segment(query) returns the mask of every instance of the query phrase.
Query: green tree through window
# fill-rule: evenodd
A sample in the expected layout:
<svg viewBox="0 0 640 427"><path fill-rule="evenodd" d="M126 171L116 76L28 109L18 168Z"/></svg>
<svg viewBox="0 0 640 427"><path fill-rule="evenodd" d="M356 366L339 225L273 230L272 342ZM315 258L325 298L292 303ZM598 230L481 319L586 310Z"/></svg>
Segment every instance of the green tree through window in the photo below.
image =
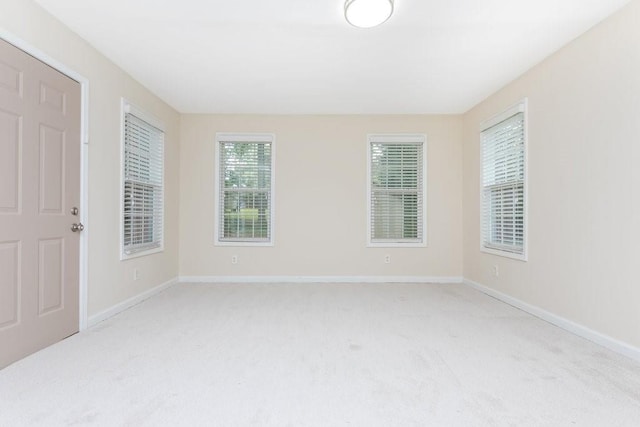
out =
<svg viewBox="0 0 640 427"><path fill-rule="evenodd" d="M221 141L220 146L221 198L220 241L269 241L271 236L270 224L271 198L271 167L272 147L270 142Z"/></svg>
<svg viewBox="0 0 640 427"><path fill-rule="evenodd" d="M371 142L370 154L370 234L372 243L394 242L399 243L422 243L423 193L423 144L419 142Z"/></svg>

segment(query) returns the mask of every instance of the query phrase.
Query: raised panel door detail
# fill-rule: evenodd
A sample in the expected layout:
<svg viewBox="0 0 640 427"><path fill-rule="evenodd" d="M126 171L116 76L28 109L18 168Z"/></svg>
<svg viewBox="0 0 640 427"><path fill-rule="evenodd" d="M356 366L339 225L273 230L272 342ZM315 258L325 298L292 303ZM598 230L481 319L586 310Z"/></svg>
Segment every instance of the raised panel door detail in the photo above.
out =
<svg viewBox="0 0 640 427"><path fill-rule="evenodd" d="M79 310L79 252L82 233L72 233L69 227L80 219L71 214L70 207L80 206L81 129L81 88L80 84L0 38L0 369L23 357L78 332Z"/></svg>
<svg viewBox="0 0 640 427"><path fill-rule="evenodd" d="M60 112L65 115L66 112L66 95L64 92L50 86L45 83L40 83L40 104L48 107Z"/></svg>
<svg viewBox="0 0 640 427"><path fill-rule="evenodd" d="M19 213L20 209L21 161L22 127L22 118L15 114L0 110L0 184L0 213Z"/></svg>
<svg viewBox="0 0 640 427"><path fill-rule="evenodd" d="M16 69L10 65L0 60L0 88L4 89L21 97L22 97L23 80L23 76L22 72Z"/></svg>
<svg viewBox="0 0 640 427"><path fill-rule="evenodd" d="M64 205L65 171L64 163L65 155L65 132L41 124L40 129L40 187L39 202L41 214L63 214Z"/></svg>
<svg viewBox="0 0 640 427"><path fill-rule="evenodd" d="M63 308L64 294L64 239L47 239L39 241L39 266L38 277L39 291L38 293L39 305L38 315L43 315Z"/></svg>
<svg viewBox="0 0 640 427"><path fill-rule="evenodd" d="M8 328L15 325L19 322L20 314L20 274L21 268L20 255L20 242L16 241L10 241L6 242L0 242L0 329Z"/></svg>

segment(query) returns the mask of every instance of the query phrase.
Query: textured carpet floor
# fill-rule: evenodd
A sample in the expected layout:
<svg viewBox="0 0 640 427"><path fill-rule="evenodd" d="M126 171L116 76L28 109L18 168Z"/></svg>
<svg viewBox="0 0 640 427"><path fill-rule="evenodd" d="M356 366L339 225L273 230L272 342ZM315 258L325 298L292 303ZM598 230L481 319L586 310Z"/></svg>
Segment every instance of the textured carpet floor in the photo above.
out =
<svg viewBox="0 0 640 427"><path fill-rule="evenodd" d="M333 426L640 426L640 364L566 332L462 285L358 284L270 284L196 285L179 284L135 307L0 371L0 426Z"/></svg>

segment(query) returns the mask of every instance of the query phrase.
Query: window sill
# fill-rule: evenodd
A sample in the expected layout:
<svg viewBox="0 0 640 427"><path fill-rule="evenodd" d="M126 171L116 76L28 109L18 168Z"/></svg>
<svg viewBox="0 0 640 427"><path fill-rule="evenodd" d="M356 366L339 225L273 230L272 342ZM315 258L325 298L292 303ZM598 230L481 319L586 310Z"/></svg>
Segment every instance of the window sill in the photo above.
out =
<svg viewBox="0 0 640 427"><path fill-rule="evenodd" d="M481 245L480 251L484 253L513 259L521 261L526 262L528 261L526 253L520 254L514 253L507 251L490 248L485 247Z"/></svg>
<svg viewBox="0 0 640 427"><path fill-rule="evenodd" d="M274 247L274 241L266 242L262 242L240 241L221 241L217 240L214 242L215 246L232 247Z"/></svg>
<svg viewBox="0 0 640 427"><path fill-rule="evenodd" d="M164 247L162 246L160 247L133 253L131 254L121 253L120 258L121 261L125 261L127 260L141 257L155 254L159 253L164 252Z"/></svg>
<svg viewBox="0 0 640 427"><path fill-rule="evenodd" d="M374 247L383 248L427 248L427 242L368 242L366 247L376 248Z"/></svg>

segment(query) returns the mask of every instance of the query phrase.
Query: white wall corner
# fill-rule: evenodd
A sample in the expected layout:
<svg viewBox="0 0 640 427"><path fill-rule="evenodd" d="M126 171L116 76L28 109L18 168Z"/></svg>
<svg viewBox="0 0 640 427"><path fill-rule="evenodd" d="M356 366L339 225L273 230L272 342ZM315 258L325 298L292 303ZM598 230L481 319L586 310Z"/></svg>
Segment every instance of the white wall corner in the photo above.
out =
<svg viewBox="0 0 640 427"><path fill-rule="evenodd" d="M547 311L541 308L524 302L515 298L474 281L465 278L463 283L483 293L550 323L567 331L618 353L640 362L640 349L629 344L598 332L579 324Z"/></svg>
<svg viewBox="0 0 640 427"><path fill-rule="evenodd" d="M117 304L94 315L93 315L88 318L88 327L90 328L95 325L128 309L146 300L153 296L158 294L179 282L178 278L176 277L144 292Z"/></svg>
<svg viewBox="0 0 640 427"><path fill-rule="evenodd" d="M180 276L179 283L435 283L462 283L463 279L459 276Z"/></svg>

